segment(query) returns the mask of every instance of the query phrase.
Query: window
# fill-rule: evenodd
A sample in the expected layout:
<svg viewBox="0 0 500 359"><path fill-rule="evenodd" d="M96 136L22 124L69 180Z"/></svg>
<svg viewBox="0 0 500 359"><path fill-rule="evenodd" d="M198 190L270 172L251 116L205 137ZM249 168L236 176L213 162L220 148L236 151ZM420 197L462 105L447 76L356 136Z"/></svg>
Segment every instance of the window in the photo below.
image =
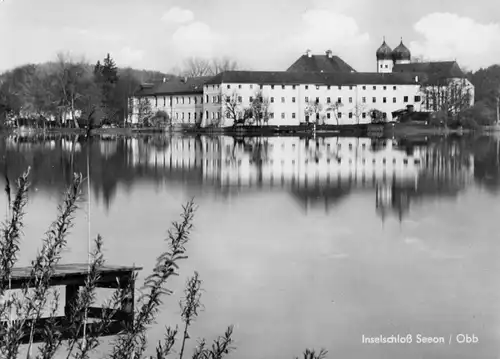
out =
<svg viewBox="0 0 500 359"><path fill-rule="evenodd" d="M228 89L232 88L231 87L228 83L227 88Z"/></svg>
<svg viewBox="0 0 500 359"><path fill-rule="evenodd" d="M393 90L396 90L396 86L393 86Z"/></svg>
<svg viewBox="0 0 500 359"><path fill-rule="evenodd" d="M314 102L319 103L319 97L316 97L316 101Z"/></svg>
<svg viewBox="0 0 500 359"><path fill-rule="evenodd" d="M197 97L194 97L194 103L197 104L197 99L198 101Z"/></svg>
<svg viewBox="0 0 500 359"><path fill-rule="evenodd" d="M281 102L284 103L285 103L285 97L281 97Z"/></svg>
<svg viewBox="0 0 500 359"><path fill-rule="evenodd" d="M239 83L238 88L241 89L242 87L241 83L240 85Z"/></svg>
<svg viewBox="0 0 500 359"><path fill-rule="evenodd" d="M419 96L415 96L414 98L414 102L420 102L421 101L421 97Z"/></svg>
<svg viewBox="0 0 500 359"><path fill-rule="evenodd" d="M294 97L292 97L292 103L295 103L296 102L296 98Z"/></svg>
<svg viewBox="0 0 500 359"><path fill-rule="evenodd" d="M253 84L251 84L249 85L250 89L253 89Z"/></svg>
<svg viewBox="0 0 500 359"><path fill-rule="evenodd" d="M362 97L362 103L366 103L366 97Z"/></svg>
<svg viewBox="0 0 500 359"><path fill-rule="evenodd" d="M319 120L320 116L320 114L318 113L316 113L316 119Z"/></svg>
<svg viewBox="0 0 500 359"><path fill-rule="evenodd" d="M306 91L309 87L308 85L305 85L305 86Z"/></svg>
<svg viewBox="0 0 500 359"><path fill-rule="evenodd" d="M388 68L388 65L386 63L385 68Z"/></svg>
<svg viewBox="0 0 500 359"><path fill-rule="evenodd" d="M331 88L331 86L329 84L327 87L327 90L330 90Z"/></svg>
<svg viewBox="0 0 500 359"><path fill-rule="evenodd" d="M309 102L309 99L306 95L305 100L305 102Z"/></svg>
<svg viewBox="0 0 500 359"><path fill-rule="evenodd" d="M194 116L194 120L198 119L197 118L197 114L195 111Z"/></svg>
<svg viewBox="0 0 500 359"><path fill-rule="evenodd" d="M320 86L318 85L316 85L316 89L319 90Z"/></svg>
<svg viewBox="0 0 500 359"><path fill-rule="evenodd" d="M383 86L383 90L386 90L387 88L387 86Z"/></svg>
<svg viewBox="0 0 500 359"><path fill-rule="evenodd" d="M274 97L271 97L270 100L271 103L274 103Z"/></svg>
<svg viewBox="0 0 500 359"><path fill-rule="evenodd" d="M349 118L352 118L353 117L353 113L351 111L349 114Z"/></svg>
<svg viewBox="0 0 500 359"><path fill-rule="evenodd" d="M292 119L295 119L296 117L296 113L292 113Z"/></svg>
<svg viewBox="0 0 500 359"><path fill-rule="evenodd" d="M185 104L185 99L186 98L182 97L182 104Z"/></svg>
<svg viewBox="0 0 500 359"><path fill-rule="evenodd" d="M329 97L327 97L327 101L326 101L328 104L331 103L331 98Z"/></svg>
<svg viewBox="0 0 500 359"><path fill-rule="evenodd" d="M209 97L210 96L206 95L206 101L204 102L208 103L209 101Z"/></svg>
<svg viewBox="0 0 500 359"><path fill-rule="evenodd" d="M341 90L342 88L342 86L338 86L338 89Z"/></svg>
<svg viewBox="0 0 500 359"><path fill-rule="evenodd" d="M179 104L179 97L176 97L176 104Z"/></svg>
<svg viewBox="0 0 500 359"><path fill-rule="evenodd" d="M179 119L179 115L176 111L175 115L176 119Z"/></svg>
<svg viewBox="0 0 500 359"><path fill-rule="evenodd" d="M349 90L352 90L353 88L353 86L349 86Z"/></svg>
<svg viewBox="0 0 500 359"><path fill-rule="evenodd" d="M373 86L373 90L376 90L376 86Z"/></svg>
<svg viewBox="0 0 500 359"><path fill-rule="evenodd" d="M296 89L296 85L293 85L292 88L293 89L295 90Z"/></svg>
<svg viewBox="0 0 500 359"><path fill-rule="evenodd" d="M259 86L261 90L263 89L263 85L261 85Z"/></svg>
<svg viewBox="0 0 500 359"><path fill-rule="evenodd" d="M403 100L406 104L408 101L408 96L404 96Z"/></svg>
<svg viewBox="0 0 500 359"><path fill-rule="evenodd" d="M342 113L340 112L339 111L338 116L339 119L342 118Z"/></svg>
<svg viewBox="0 0 500 359"><path fill-rule="evenodd" d="M385 112L384 111L382 115L383 119L386 119L387 117L387 113Z"/></svg>
<svg viewBox="0 0 500 359"><path fill-rule="evenodd" d="M217 96L213 96L212 101L213 103L217 103ZM228 103L229 101L229 96L227 99Z"/></svg>
<svg viewBox="0 0 500 359"><path fill-rule="evenodd" d="M373 103L376 103L376 97L373 97L372 100Z"/></svg>
<svg viewBox="0 0 500 359"><path fill-rule="evenodd" d="M191 119L191 113L188 113L188 121L192 120Z"/></svg>
<svg viewBox="0 0 500 359"><path fill-rule="evenodd" d="M362 118L366 118L366 113L363 112L362 114ZM364 144L363 143L363 145L364 145Z"/></svg>
<svg viewBox="0 0 500 359"><path fill-rule="evenodd" d="M393 103L396 103L396 97L393 97Z"/></svg>
<svg viewBox="0 0 500 359"><path fill-rule="evenodd" d="M269 112L269 117L270 119L274 119L274 114L272 111L270 114Z"/></svg>
<svg viewBox="0 0 500 359"><path fill-rule="evenodd" d="M259 102L263 102L263 97L259 97Z"/></svg>
<svg viewBox="0 0 500 359"><path fill-rule="evenodd" d="M251 95L249 98L249 102L252 103L253 103L253 98Z"/></svg>
<svg viewBox="0 0 500 359"><path fill-rule="evenodd" d="M353 102L353 98L351 97L349 97L349 103L352 103Z"/></svg>
<svg viewBox="0 0 500 359"><path fill-rule="evenodd" d="M383 103L386 103L387 101L386 97L383 97Z"/></svg>
<svg viewBox="0 0 500 359"><path fill-rule="evenodd" d="M384 65L380 64L380 68L383 68L383 66Z"/></svg>
<svg viewBox="0 0 500 359"><path fill-rule="evenodd" d="M362 89L365 90L366 90L366 86L362 86Z"/></svg>
<svg viewBox="0 0 500 359"><path fill-rule="evenodd" d="M241 103L242 101L242 97L240 96L238 96L238 102Z"/></svg>
<svg viewBox="0 0 500 359"><path fill-rule="evenodd" d="M274 85L271 85L271 89L274 89Z"/></svg>
<svg viewBox="0 0 500 359"><path fill-rule="evenodd" d="M158 99L155 95L155 105L157 108L158 104Z"/></svg>
<svg viewBox="0 0 500 359"><path fill-rule="evenodd" d="M285 119L285 113L281 113L281 119Z"/></svg>
<svg viewBox="0 0 500 359"><path fill-rule="evenodd" d="M229 103L230 101L231 100L229 96L226 97L226 102Z"/></svg>
<svg viewBox="0 0 500 359"><path fill-rule="evenodd" d="M331 117L331 115L328 111L327 115L327 119L330 119Z"/></svg>
<svg viewBox="0 0 500 359"><path fill-rule="evenodd" d="M343 102L341 100L341 97L338 97L337 102L339 103Z"/></svg>
<svg viewBox="0 0 500 359"><path fill-rule="evenodd" d="M164 95L163 100L163 106L166 106L166 98Z"/></svg>

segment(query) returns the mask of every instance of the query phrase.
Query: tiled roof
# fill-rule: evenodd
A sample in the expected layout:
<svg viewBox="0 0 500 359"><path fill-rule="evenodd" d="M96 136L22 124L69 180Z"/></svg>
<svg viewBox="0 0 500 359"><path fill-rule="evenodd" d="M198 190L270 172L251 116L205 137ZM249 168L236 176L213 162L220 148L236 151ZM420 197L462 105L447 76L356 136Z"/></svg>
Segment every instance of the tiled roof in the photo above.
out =
<svg viewBox="0 0 500 359"><path fill-rule="evenodd" d="M321 85L354 85L363 84L370 85L387 84L391 85L404 84L415 84L415 76L410 73L352 73L332 72L328 73L314 72L286 72L242 71L226 71L215 76L205 83L208 85L213 84L230 83L243 84L247 83L251 84L286 85L300 84Z"/></svg>
<svg viewBox="0 0 500 359"><path fill-rule="evenodd" d="M311 55L310 57L307 55L303 55L293 63L286 71L293 72L355 72L355 70L343 60L340 57L333 55L330 58L326 55Z"/></svg>
<svg viewBox="0 0 500 359"><path fill-rule="evenodd" d="M400 64L396 64L393 68L393 73L424 73L430 77L437 79L456 78L464 78L466 77L460 68L458 64L454 61L443 61L439 62L426 62L418 63Z"/></svg>
<svg viewBox="0 0 500 359"><path fill-rule="evenodd" d="M206 76L204 77L200 77L186 78L185 83L183 78L173 78L168 80L164 82L160 82L155 84L145 84L134 94L137 96L163 95L174 94L181 94L202 93L204 84L207 80L211 79L211 76Z"/></svg>

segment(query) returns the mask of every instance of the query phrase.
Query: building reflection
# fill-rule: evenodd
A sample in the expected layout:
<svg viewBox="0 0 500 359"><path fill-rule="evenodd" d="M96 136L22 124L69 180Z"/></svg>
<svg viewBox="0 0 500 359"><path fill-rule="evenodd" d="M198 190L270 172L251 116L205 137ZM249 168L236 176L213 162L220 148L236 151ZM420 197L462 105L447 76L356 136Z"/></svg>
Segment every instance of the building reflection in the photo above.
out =
<svg viewBox="0 0 500 359"><path fill-rule="evenodd" d="M320 206L327 210L354 191L370 190L375 193L375 208L383 219L388 215L395 215L401 219L409 210L411 202L426 196L455 195L473 179L474 163L472 154L465 154L457 144L446 142L413 144L395 139L385 139L334 137L303 138L297 137L248 137L212 136L190 137L172 136L166 146L162 148L145 143L139 138L128 139L127 143L131 154L129 163L132 167L147 166L156 170L160 169L177 170L183 172L196 171L204 185L210 184L227 195L256 188L265 189L281 188L289 192L305 210Z"/></svg>

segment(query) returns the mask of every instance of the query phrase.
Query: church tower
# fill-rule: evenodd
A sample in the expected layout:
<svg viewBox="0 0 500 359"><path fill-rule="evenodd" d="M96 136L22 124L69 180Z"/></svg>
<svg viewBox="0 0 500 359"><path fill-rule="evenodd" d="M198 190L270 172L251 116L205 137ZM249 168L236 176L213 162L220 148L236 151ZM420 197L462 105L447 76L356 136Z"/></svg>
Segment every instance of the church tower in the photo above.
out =
<svg viewBox="0 0 500 359"><path fill-rule="evenodd" d="M394 64L409 64L411 61L411 54L408 48L403 44L403 40L401 38L401 41L399 45L395 48L392 54L393 58Z"/></svg>
<svg viewBox="0 0 500 359"><path fill-rule="evenodd" d="M382 44L378 49L376 52L377 66L377 72L380 73L392 73L393 63L394 65L393 60L392 49L387 45L385 41L385 36Z"/></svg>

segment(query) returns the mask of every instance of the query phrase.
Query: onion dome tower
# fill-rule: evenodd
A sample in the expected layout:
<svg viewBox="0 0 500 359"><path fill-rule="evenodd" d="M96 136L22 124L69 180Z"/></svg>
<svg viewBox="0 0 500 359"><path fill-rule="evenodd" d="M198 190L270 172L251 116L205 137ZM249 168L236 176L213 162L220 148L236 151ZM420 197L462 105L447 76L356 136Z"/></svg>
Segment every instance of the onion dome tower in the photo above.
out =
<svg viewBox="0 0 500 359"><path fill-rule="evenodd" d="M392 54L394 63L397 64L406 64L410 63L411 59L411 54L408 48L403 44L403 40L401 38L401 41L399 45L393 50Z"/></svg>
<svg viewBox="0 0 500 359"><path fill-rule="evenodd" d="M387 45L385 41L385 37L384 37L382 45L378 48L376 52L377 66L377 72L380 73L388 73L392 72L393 63L392 52L393 52L391 48Z"/></svg>

